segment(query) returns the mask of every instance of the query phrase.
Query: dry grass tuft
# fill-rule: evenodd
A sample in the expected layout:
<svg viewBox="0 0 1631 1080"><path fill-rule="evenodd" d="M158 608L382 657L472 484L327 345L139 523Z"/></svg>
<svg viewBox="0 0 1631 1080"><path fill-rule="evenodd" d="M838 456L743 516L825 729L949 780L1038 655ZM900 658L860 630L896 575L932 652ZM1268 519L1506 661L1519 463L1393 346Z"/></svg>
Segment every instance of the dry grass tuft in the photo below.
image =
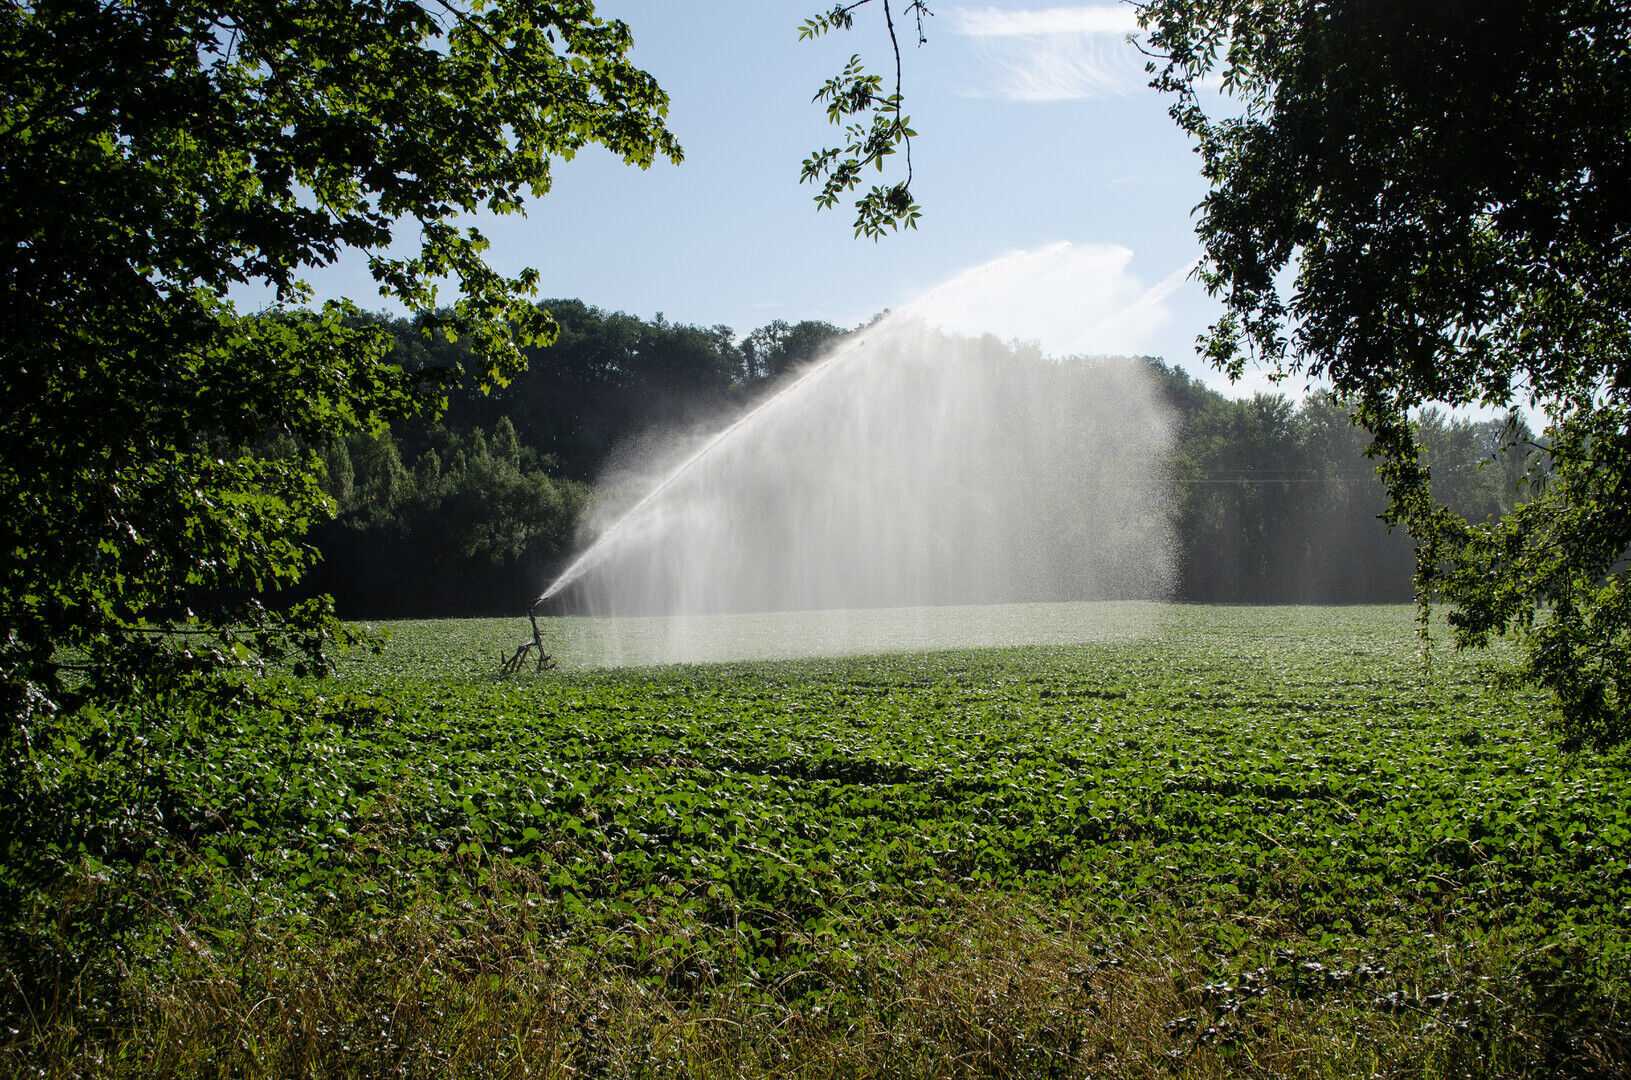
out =
<svg viewBox="0 0 1631 1080"><path fill-rule="evenodd" d="M549 923L521 881L484 903L428 901L327 936L252 915L230 928L170 925L154 963L122 974L114 1005L67 993L47 1011L23 1019L0 1050L4 1075L35 1078L390 1077L960 1078L965 1077L1436 1077L1546 1074L1562 1060L1536 1000L1496 941L1460 957L1452 986L1441 972L1378 972L1371 980L1262 977L1238 986L1219 982L1202 942L1181 932L1132 936L1107 947L1104 927L1079 926L1011 896L976 893L890 930L857 922L805 940L771 976L744 956L722 964L728 931L689 924L677 910L645 912L594 942ZM1627 1046L1574 1031L1567 1066L1575 1076L1627 1076ZM637 964L624 944L640 938L692 944L643 951Z"/></svg>

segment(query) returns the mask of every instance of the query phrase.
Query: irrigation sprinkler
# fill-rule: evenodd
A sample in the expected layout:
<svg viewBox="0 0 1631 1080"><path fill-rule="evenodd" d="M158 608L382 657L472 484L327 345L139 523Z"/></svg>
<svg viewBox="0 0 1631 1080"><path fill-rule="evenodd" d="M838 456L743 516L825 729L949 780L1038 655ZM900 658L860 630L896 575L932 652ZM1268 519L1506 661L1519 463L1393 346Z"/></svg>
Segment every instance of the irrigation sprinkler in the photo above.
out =
<svg viewBox="0 0 1631 1080"><path fill-rule="evenodd" d="M529 652L536 650L536 671L541 672L558 667L556 660L544 648L537 616L537 609L545 600L541 597L529 608L528 616L532 629L532 639L522 642L511 656L502 663L500 671L504 674L512 674L519 671Z"/></svg>

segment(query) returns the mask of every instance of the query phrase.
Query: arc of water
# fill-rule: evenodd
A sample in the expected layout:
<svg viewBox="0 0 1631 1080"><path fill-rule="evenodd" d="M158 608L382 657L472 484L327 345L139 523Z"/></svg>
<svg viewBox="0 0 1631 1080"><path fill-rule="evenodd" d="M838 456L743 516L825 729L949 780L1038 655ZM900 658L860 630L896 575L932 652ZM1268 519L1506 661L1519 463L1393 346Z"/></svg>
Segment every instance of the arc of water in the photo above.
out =
<svg viewBox="0 0 1631 1080"><path fill-rule="evenodd" d="M734 434L841 363L864 345L867 338L861 337L842 346L710 438L624 513L544 588L533 605L534 610L573 582L602 558L609 545L636 516ZM889 318L897 319L914 317L939 295L982 274L989 273L1002 259L967 272L905 306ZM1192 262L1180 268L1146 291L1128 310L1133 311L1145 309L1174 292L1188 277L1196 264ZM1066 245L1055 245L1046 250L1052 251ZM1098 325L1115 321L1114 317Z"/></svg>
<svg viewBox="0 0 1631 1080"><path fill-rule="evenodd" d="M550 599L592 567L608 546L629 522L732 435L858 351L865 342L864 337L842 346L711 437L698 449L666 475L661 481L624 513L550 583L534 602L534 608Z"/></svg>

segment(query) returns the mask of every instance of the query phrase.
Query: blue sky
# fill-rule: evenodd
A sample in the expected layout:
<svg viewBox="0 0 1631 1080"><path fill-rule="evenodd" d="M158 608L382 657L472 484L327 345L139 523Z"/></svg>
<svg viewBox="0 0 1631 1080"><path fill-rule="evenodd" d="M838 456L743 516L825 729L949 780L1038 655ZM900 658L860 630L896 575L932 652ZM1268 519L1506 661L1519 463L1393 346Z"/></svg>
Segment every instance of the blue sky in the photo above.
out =
<svg viewBox="0 0 1631 1080"><path fill-rule="evenodd" d="M796 27L820 6L819 0L603 0L598 11L631 24L636 58L671 95L670 125L685 148L684 163L633 170L598 150L557 165L554 190L526 215L481 223L493 242L490 258L502 270L539 269L542 296L573 296L604 308L749 331L773 319L819 318L851 326L1003 257L939 311L955 328L1037 340L1055 352L1148 352L1178 362L1216 386L1222 382L1194 359L1193 344L1216 310L1198 287L1172 278L1199 255L1191 211L1206 193L1189 142L1166 114L1167 102L1146 86L1141 57L1125 40L1133 15L1127 4L1056 7L935 3L922 48L906 32L905 90L914 128L915 195L925 211L919 229L872 242L853 238L848 210L815 211L811 188L798 182L799 163L812 149L838 140L810 96L855 51L881 72L893 65L877 2L859 10L856 30L800 43ZM348 295L367 308L379 306L359 259L310 276L319 296Z"/></svg>

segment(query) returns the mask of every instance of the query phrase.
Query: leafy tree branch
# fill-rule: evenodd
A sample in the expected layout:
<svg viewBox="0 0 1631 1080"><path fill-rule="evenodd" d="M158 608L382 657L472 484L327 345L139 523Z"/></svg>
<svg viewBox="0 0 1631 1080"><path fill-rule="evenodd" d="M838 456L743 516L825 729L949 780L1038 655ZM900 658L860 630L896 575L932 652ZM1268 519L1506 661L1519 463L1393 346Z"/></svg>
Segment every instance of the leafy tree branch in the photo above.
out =
<svg viewBox="0 0 1631 1080"><path fill-rule="evenodd" d="M867 167L883 173L888 158L901 151L905 162L905 177L893 183L874 184L855 200L854 235L876 239L901 228L916 228L922 211L912 197L911 140L916 134L903 110L902 63L899 37L890 0L881 0L894 62L894 91L885 92L883 76L868 72L859 55L852 55L840 73L826 81L811 100L824 106L829 122L842 128L845 137L841 146L818 149L801 164L801 183L820 184L815 200L818 207L827 210L861 186ZM840 4L800 25L800 40L811 40L834 30L852 30L855 11L872 0L859 0L850 4ZM904 10L914 18L919 45L925 43L924 19L932 14L924 0L910 0Z"/></svg>

